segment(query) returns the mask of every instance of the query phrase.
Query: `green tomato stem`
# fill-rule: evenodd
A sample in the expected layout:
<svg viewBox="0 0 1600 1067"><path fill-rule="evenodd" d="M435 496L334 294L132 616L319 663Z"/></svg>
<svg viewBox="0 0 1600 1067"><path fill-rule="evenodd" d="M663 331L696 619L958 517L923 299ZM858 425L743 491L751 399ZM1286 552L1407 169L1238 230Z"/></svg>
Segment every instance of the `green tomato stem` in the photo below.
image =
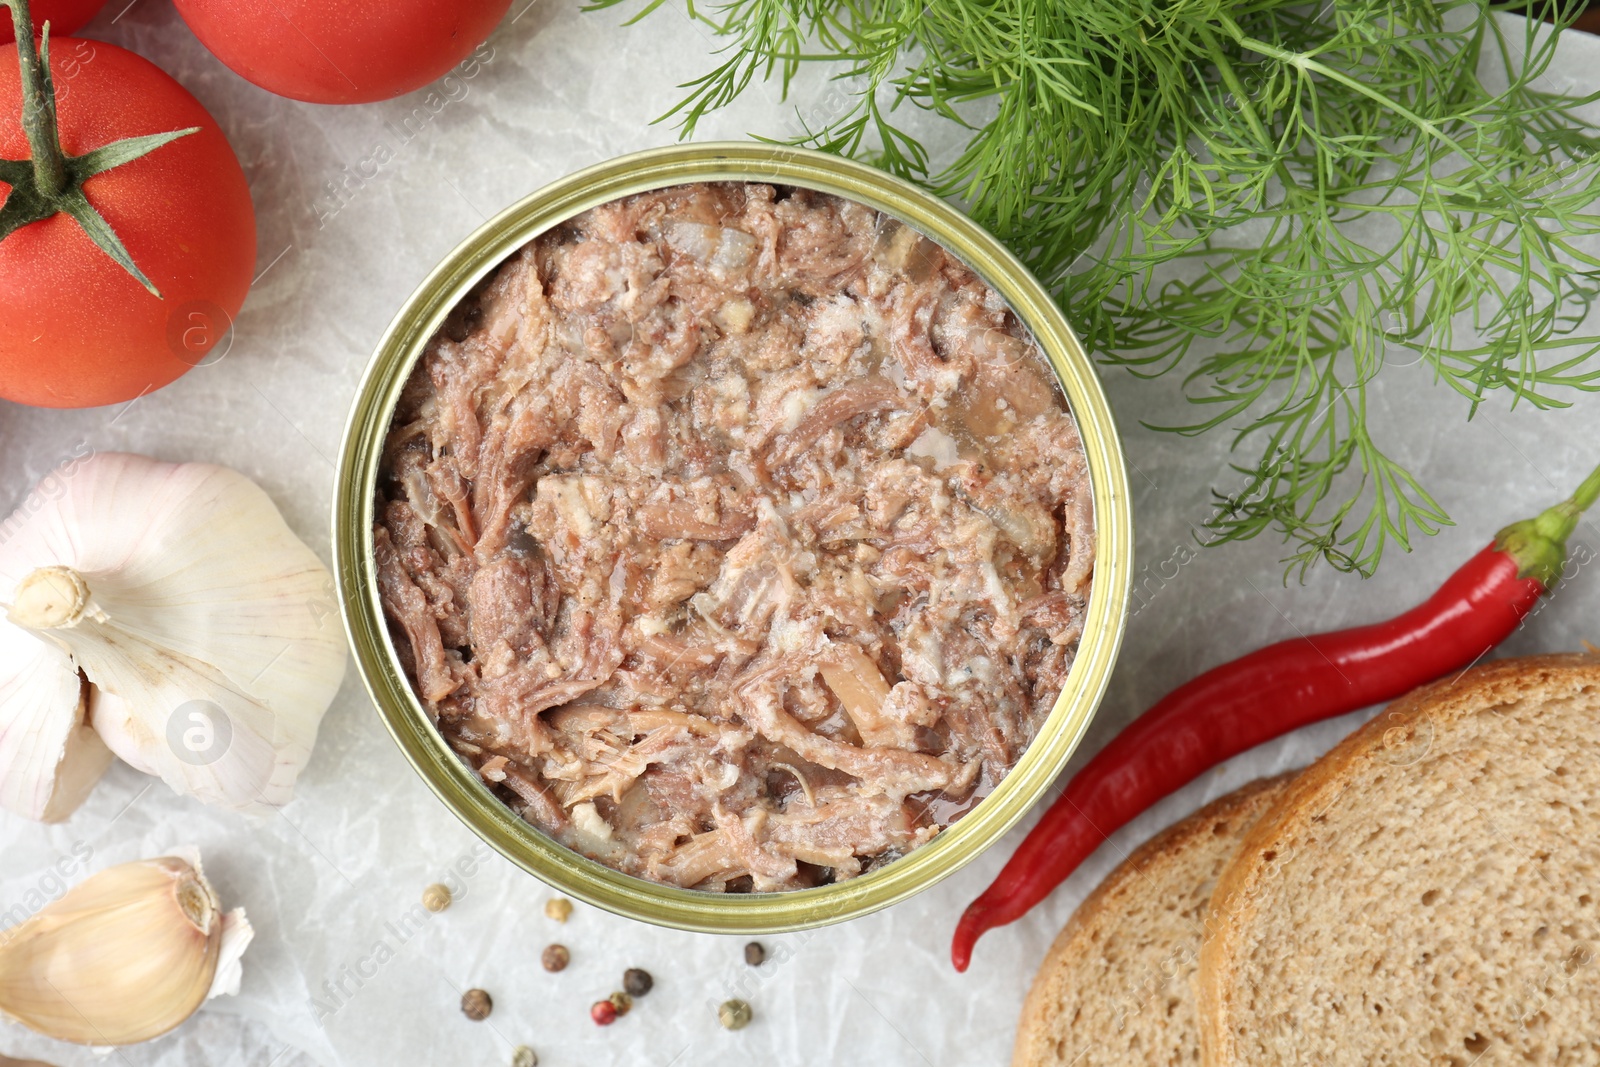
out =
<svg viewBox="0 0 1600 1067"><path fill-rule="evenodd" d="M65 156L60 146L53 86L48 63L49 23L44 24L42 41L36 42L28 0L0 0L11 12L19 58L22 105L22 125L30 147L37 191L43 196L52 198L60 195L70 183Z"/></svg>
<svg viewBox="0 0 1600 1067"><path fill-rule="evenodd" d="M49 23L45 22L41 39L36 45L28 0L0 0L0 6L10 10L16 35L19 61L22 125L29 144L29 160L0 159L0 180L12 187L0 207L0 243L27 225L63 213L76 220L90 240L156 298L163 298L153 281L140 269L114 230L85 195L83 185L90 177L140 158L175 140L197 133L200 127L120 139L78 156L68 156L60 142L55 93L49 63Z"/></svg>

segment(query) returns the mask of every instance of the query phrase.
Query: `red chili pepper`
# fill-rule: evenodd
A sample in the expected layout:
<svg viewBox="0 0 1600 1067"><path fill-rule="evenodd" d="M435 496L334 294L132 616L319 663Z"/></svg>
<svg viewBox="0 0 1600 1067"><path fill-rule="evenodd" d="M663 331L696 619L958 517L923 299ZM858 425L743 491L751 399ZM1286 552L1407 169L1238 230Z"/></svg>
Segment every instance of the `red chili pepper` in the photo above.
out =
<svg viewBox="0 0 1600 1067"><path fill-rule="evenodd" d="M951 958L958 972L967 969L975 941L989 929L1015 921L1043 899L1111 834L1149 806L1228 758L1305 725L1392 699L1452 671L1466 668L1514 632L1541 596L1553 586L1565 565L1566 542L1584 509L1600 495L1600 469L1595 470L1568 501L1500 531L1494 542L1463 565L1426 602L1387 622L1279 642L1212 669L1176 689L1130 724L1082 769L1028 835L991 886L965 910L954 935Z"/></svg>

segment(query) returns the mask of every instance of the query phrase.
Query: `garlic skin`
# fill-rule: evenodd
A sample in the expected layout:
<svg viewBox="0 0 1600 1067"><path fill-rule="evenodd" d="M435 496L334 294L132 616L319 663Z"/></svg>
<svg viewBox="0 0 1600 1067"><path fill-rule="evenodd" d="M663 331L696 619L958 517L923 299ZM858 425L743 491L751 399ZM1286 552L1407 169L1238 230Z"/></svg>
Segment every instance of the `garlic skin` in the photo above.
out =
<svg viewBox="0 0 1600 1067"><path fill-rule="evenodd" d="M10 534L0 541L0 604L7 605L0 640L0 723L17 700L33 692L26 706L44 708L24 724L34 750L9 757L0 740L0 804L33 818L69 809L94 761L54 737L76 738L72 724L87 720L109 750L178 791L238 811L264 811L286 804L312 749L320 722L344 675L346 651L330 574L288 527L266 493L240 473L210 464L170 464L129 454L96 454L71 463L50 477L7 525ZM86 698L66 701L68 677L77 685L80 670L90 684ZM47 753L65 753L48 769Z"/></svg>
<svg viewBox="0 0 1600 1067"><path fill-rule="evenodd" d="M218 977L237 991L239 958L253 933L241 908L224 917L214 891L193 859L170 856L124 864L98 872L0 938L0 1014L55 1039L96 1046L132 1044L162 1035L182 1023L209 997L218 993Z"/></svg>

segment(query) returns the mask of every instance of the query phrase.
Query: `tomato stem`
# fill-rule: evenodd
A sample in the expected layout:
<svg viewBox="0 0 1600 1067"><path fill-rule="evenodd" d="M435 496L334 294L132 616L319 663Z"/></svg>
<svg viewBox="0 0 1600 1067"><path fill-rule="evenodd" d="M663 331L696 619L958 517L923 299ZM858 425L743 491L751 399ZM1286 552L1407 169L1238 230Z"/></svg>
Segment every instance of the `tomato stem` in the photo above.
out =
<svg viewBox="0 0 1600 1067"><path fill-rule="evenodd" d="M65 155L60 148L53 86L49 66L49 22L44 23L42 40L35 42L34 30L27 0L1 0L11 11L19 57L22 104L22 125L31 150L36 185L40 193L48 197L58 196L68 183Z"/></svg>
<svg viewBox="0 0 1600 1067"><path fill-rule="evenodd" d="M139 158L171 142L199 131L199 127L119 140L74 157L65 152L60 141L55 92L49 64L49 22L44 23L42 37L36 41L28 0L0 0L0 5L11 11L19 60L22 124L30 149L28 160L0 159L0 181L11 187L0 207L0 243L22 227L62 213L74 219L94 243L159 300L161 294L153 282L140 270L116 233L85 195L83 185L88 178Z"/></svg>

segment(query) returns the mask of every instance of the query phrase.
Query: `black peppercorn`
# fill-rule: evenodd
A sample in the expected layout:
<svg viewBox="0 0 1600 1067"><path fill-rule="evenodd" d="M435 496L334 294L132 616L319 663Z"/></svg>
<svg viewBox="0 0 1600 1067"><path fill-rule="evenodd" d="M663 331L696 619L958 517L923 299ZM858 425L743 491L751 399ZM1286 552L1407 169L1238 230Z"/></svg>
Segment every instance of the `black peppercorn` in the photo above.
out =
<svg viewBox="0 0 1600 1067"><path fill-rule="evenodd" d="M648 994L653 987L653 978L649 972L638 968L630 968L624 972L623 988L630 996L639 997Z"/></svg>
<svg viewBox="0 0 1600 1067"><path fill-rule="evenodd" d="M766 960L766 950L760 942L749 942L744 949L744 959L749 966L756 967L761 965Z"/></svg>
<svg viewBox="0 0 1600 1067"><path fill-rule="evenodd" d="M544 949L541 958L543 968L548 972L554 973L564 970L570 962L570 952L565 946L558 944L551 944Z"/></svg>

